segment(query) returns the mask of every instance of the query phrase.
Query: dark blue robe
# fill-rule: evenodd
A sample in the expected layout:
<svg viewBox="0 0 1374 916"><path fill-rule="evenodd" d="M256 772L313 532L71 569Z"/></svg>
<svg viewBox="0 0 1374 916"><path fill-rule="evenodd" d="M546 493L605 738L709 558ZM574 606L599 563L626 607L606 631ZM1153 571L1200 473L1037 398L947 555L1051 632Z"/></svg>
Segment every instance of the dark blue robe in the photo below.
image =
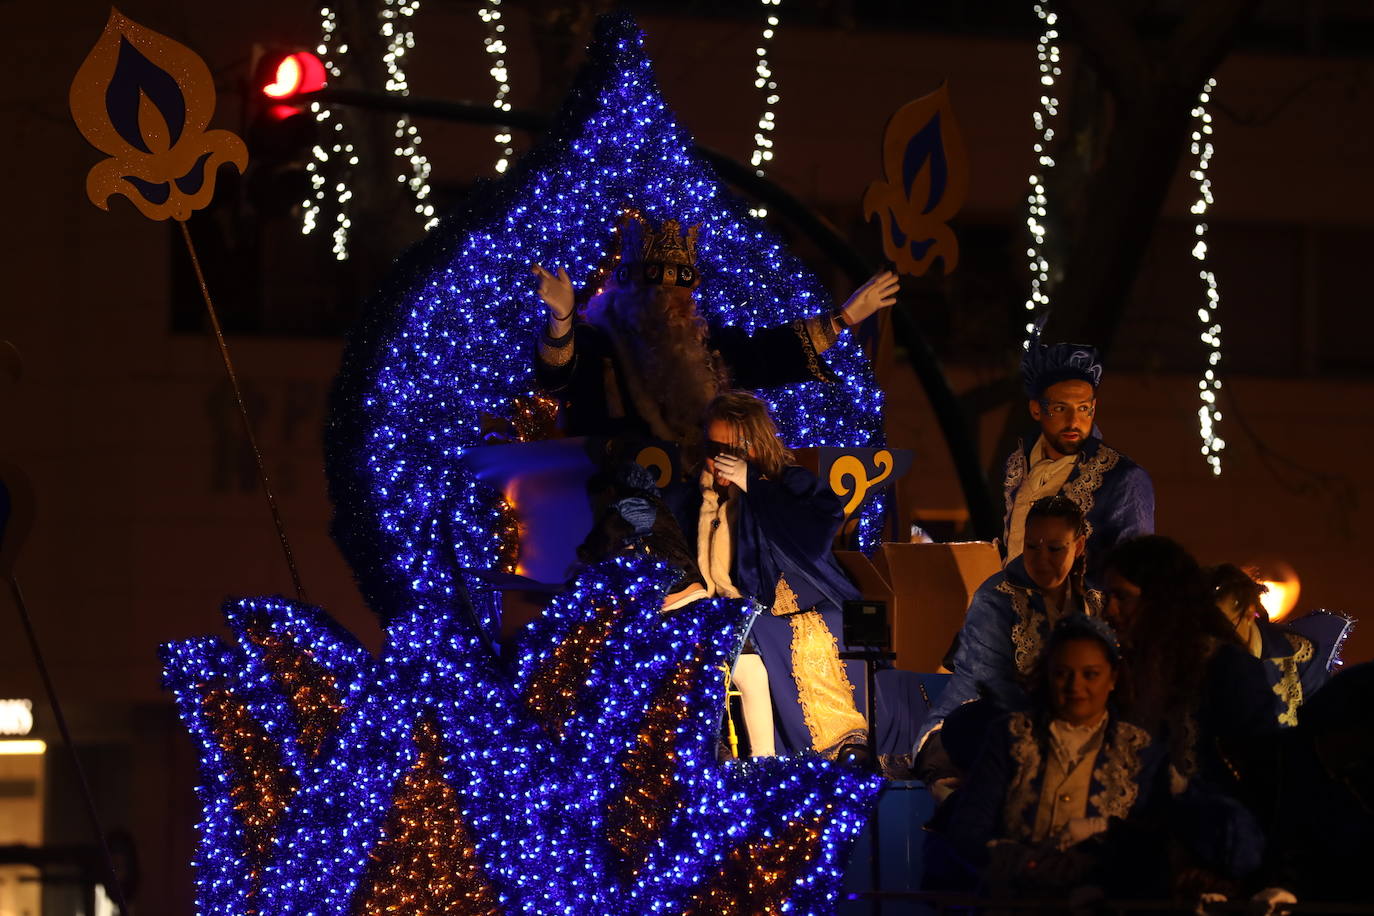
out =
<svg viewBox="0 0 1374 916"><path fill-rule="evenodd" d="M917 739L917 747L957 708L984 695L1006 710L1023 709L1029 702L1019 680L1031 671L1050 632L1052 623L1042 594L1027 574L1019 557L981 584L975 593L958 636L951 667L954 675L934 703ZM1083 606L1068 609L1095 615L1101 613L1102 595L1091 589L1083 598Z"/></svg>
<svg viewBox="0 0 1374 916"><path fill-rule="evenodd" d="M864 741L863 729L838 737L829 734L821 747L807 726L803 702L807 684L794 671L793 642L796 629L808 621L775 615L778 582L784 578L795 597L797 610L817 613L836 651L842 648L842 603L861 597L833 557L832 542L844 518L841 500L811 472L798 466L787 467L777 479L765 478L752 463L748 471L748 489L741 493L733 540L731 580L739 592L763 605L749 636L768 670L779 752L792 753L806 750L831 751L838 744ZM682 483L670 486L663 495L682 527L695 554L702 497L699 485ZM864 669L857 663L850 663L846 669L852 708L857 712Z"/></svg>
<svg viewBox="0 0 1374 916"><path fill-rule="evenodd" d="M1088 527L1087 554L1087 575L1090 583L1099 587L1103 560L1112 547L1126 539L1154 532L1154 514L1155 502L1152 482L1147 472L1120 452L1103 443L1095 426L1092 433L1084 442L1079 457L1059 493L1070 498L1083 509ZM1004 487L1005 504L1004 531L1001 547L1004 553L1009 542L1011 517L1017 494L1027 477L1030 453L1039 437L1039 433L1025 439L1007 460Z"/></svg>
<svg viewBox="0 0 1374 916"><path fill-rule="evenodd" d="M1263 621L1258 622L1261 641L1261 657L1267 679L1275 695L1275 713L1280 725L1292 727L1298 723L1298 707L1329 680L1332 671L1339 666L1339 649L1352 624L1344 617L1324 611L1316 611L1296 620L1280 624Z"/></svg>
<svg viewBox="0 0 1374 916"><path fill-rule="evenodd" d="M573 354L569 361L558 367L536 357L536 379L541 389L559 397L562 430L568 435L654 437L645 419L640 416L618 353L606 329L580 320L573 327ZM760 330L751 335L737 327L710 327L706 345L728 372L732 386L747 389L768 388L812 380L834 381L801 319L779 326Z"/></svg>
<svg viewBox="0 0 1374 916"><path fill-rule="evenodd" d="M1047 722L1029 712L1015 712L992 723L981 754L963 786L950 799L951 808L943 829L948 842L967 864L978 869L988 862L989 841L1000 840L1030 845L1051 748ZM1129 865L1138 884L1144 884L1146 873L1162 870L1159 861L1149 867L1139 858L1139 833L1126 822L1144 819L1141 814L1155 802L1164 755L1146 732L1109 712L1101 746L1093 761L1084 816L1106 818L1108 831L1073 847L1085 856L1088 873L1077 879L1103 881L1114 860L1122 859L1124 848L1136 851Z"/></svg>

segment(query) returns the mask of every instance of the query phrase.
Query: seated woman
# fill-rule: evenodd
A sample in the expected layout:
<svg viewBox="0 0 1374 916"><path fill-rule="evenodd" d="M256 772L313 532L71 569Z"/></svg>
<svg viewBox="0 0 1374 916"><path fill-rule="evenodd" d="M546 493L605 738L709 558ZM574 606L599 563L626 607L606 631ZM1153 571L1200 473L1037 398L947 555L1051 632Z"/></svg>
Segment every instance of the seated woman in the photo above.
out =
<svg viewBox="0 0 1374 916"><path fill-rule="evenodd" d="M952 799L954 810L946 829L947 840L968 864L980 870L989 893L1061 892L1079 884L1107 882L1123 856L1131 860L1131 870L1143 881L1146 870L1134 832L1123 823L1138 816L1147 803L1160 758L1146 732L1121 718L1111 701L1119 683L1121 656L1115 632L1101 618L1076 615L1060 619L1050 634L1032 686L1032 705L1028 711L1016 712L996 721L964 786Z"/></svg>
<svg viewBox="0 0 1374 916"><path fill-rule="evenodd" d="M748 392L729 391L716 396L706 410L704 437L706 457L696 485L668 489L664 495L694 546L697 563L710 595L752 599L762 606L747 640L768 673L763 692L747 677L748 649L736 669L753 753L773 746L774 728L782 753L810 750L834 757L847 746L863 746L868 725L857 707L854 685L838 655L843 601L859 596L836 563L830 547L844 517L840 500L810 472L794 464L791 453L783 446L763 401ZM771 702L772 723L764 716Z"/></svg>
<svg viewBox="0 0 1374 916"><path fill-rule="evenodd" d="M1244 570L1232 564L1221 564L1207 570L1217 606L1232 624L1241 642L1252 655L1262 661L1266 678L1274 694L1275 714L1279 724L1288 728L1298 724L1298 709L1305 699L1328 681L1329 675L1325 662L1330 653L1320 651L1312 639L1270 621L1261 599L1268 588L1253 578Z"/></svg>
<svg viewBox="0 0 1374 916"><path fill-rule="evenodd" d="M1084 587L1086 534L1083 511L1070 498L1058 495L1036 500L1027 514L1024 552L983 583L975 592L952 654L953 677L933 705L916 743L918 775L941 797L955 785L959 771L967 768L980 742L981 727L996 713L1025 707L1027 701L1021 683L1038 657L1054 622L1078 614L1097 615L1101 609L1101 594ZM961 711L966 724L981 719L958 744L972 750L963 754L941 733L947 716L982 696L992 702Z"/></svg>

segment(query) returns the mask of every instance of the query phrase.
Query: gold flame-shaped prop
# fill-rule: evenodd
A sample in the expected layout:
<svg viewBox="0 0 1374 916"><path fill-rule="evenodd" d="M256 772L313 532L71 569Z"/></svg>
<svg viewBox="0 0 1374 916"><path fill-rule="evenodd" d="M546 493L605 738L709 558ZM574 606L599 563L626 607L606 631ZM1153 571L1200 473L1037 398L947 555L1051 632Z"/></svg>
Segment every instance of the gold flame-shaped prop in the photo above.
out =
<svg viewBox="0 0 1374 916"><path fill-rule="evenodd" d="M946 85L901 107L890 119L884 133L883 150L885 180L872 183L866 191L863 202L866 220L880 220L884 250L899 272L915 276L924 274L936 258L941 258L946 275L957 267L959 250L954 231L946 224L962 208L968 188L968 163L961 133L954 115Z"/></svg>
<svg viewBox="0 0 1374 916"><path fill-rule="evenodd" d="M893 470L895 464L892 452L883 448L872 453L874 469L860 456L846 455L836 459L831 465L829 475L829 484L833 492L842 498L847 498L843 511L847 517L863 502L871 490L888 479Z"/></svg>
<svg viewBox="0 0 1374 916"><path fill-rule="evenodd" d="M206 130L217 104L214 83L206 63L186 46L142 26L112 8L104 31L79 69L70 89L69 104L75 123L88 142L110 157L96 164L87 175L87 194L97 207L107 209L110 196L124 195L149 219L186 221L192 212L207 205L213 196L217 169L228 162L242 172L248 163L247 148L238 136L226 130Z"/></svg>

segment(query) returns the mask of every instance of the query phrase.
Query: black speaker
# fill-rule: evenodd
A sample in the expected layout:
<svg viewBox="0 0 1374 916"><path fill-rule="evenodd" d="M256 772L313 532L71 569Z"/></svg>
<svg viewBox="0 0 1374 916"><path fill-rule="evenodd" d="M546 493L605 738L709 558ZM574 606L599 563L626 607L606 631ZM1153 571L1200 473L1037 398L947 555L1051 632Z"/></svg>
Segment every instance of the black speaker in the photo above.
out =
<svg viewBox="0 0 1374 916"><path fill-rule="evenodd" d="M846 646L861 646L887 650L891 648L891 633L888 621L886 602L869 600L846 600L843 605L842 614L844 642Z"/></svg>

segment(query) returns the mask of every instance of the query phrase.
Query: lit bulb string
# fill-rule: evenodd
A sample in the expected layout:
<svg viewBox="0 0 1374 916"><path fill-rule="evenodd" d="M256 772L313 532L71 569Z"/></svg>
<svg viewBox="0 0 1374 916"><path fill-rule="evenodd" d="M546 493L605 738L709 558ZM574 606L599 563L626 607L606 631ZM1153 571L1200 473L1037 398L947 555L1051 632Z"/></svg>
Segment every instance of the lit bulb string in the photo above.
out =
<svg viewBox="0 0 1374 916"><path fill-rule="evenodd" d="M765 18L765 24L756 53L757 57L755 87L763 93L764 107L754 135L754 148L749 161L758 177L763 177L765 173L764 164L774 159L774 141L772 135L776 128L775 107L779 101L777 85L768 56L769 49L779 25L778 9L782 0L761 0ZM759 205L749 210L752 216L760 218L767 216L767 208Z"/></svg>
<svg viewBox="0 0 1374 916"><path fill-rule="evenodd" d="M1218 396L1221 389L1220 366L1222 355L1222 331L1220 319L1220 298L1216 276L1207 264L1206 215L1214 201L1211 182L1207 172L1214 150L1212 119L1206 107L1216 87L1215 77L1208 79L1192 112L1194 127L1191 137L1191 152L1198 160L1190 175L1198 184L1198 196L1190 211L1197 219L1195 226L1196 241L1191 253L1199 261L1199 274L1207 301L1197 312L1202 326L1201 341L1209 347L1208 364L1199 383L1201 405L1198 411L1201 452L1215 476L1221 474L1221 453L1226 444L1217 432L1222 416L1218 403Z"/></svg>
<svg viewBox="0 0 1374 916"><path fill-rule="evenodd" d="M1036 166L1029 178L1028 211L1027 221L1030 237L1027 253L1030 276L1030 296L1026 301L1027 319L1022 349L1028 348L1030 336L1035 326L1035 313L1048 308L1050 300L1046 288L1049 282L1050 266L1045 252L1047 204L1046 173L1056 164L1050 152L1054 134L1052 120L1059 114L1059 102L1054 93L1055 82L1061 74L1056 13L1051 10L1047 2L1034 5L1035 14L1045 24L1036 46L1040 78L1041 93L1038 107L1033 114L1034 125L1038 135L1033 148L1036 155Z"/></svg>
<svg viewBox="0 0 1374 916"><path fill-rule="evenodd" d="M341 543L370 595L412 595L417 600L451 603L468 570L494 569L501 564L499 494L483 489L459 461L463 450L480 444L485 417L506 417L535 386L527 341L539 332L541 321L528 264L566 268L579 289L603 260L623 202L632 201L651 216L701 224L697 253L704 280L696 296L701 314L720 325L755 330L826 312L832 299L817 277L721 185L672 116L655 86L635 29L610 51L614 63L598 61L546 143L528 153L502 180L484 183L424 241L404 257L367 316L366 333L354 336L345 358L330 426L329 464ZM861 347L844 334L824 356L836 383L808 383L769 390L767 396L788 446L881 446L883 396ZM861 509L859 537L866 549L879 543L883 502L879 499ZM484 611L494 605L490 587L472 588Z"/></svg>
<svg viewBox="0 0 1374 916"><path fill-rule="evenodd" d="M347 259L349 231L351 227L349 178L358 161L354 145L348 139L344 122L330 108L313 101L309 107L316 122L317 141L313 146L305 168L311 191L302 203L302 234L309 235L317 228L329 194L334 194L334 226L332 232L332 251L338 261ZM341 79L349 47L337 35L339 24L336 11L326 5L321 7L321 40L316 49L330 79Z"/></svg>
<svg viewBox="0 0 1374 916"><path fill-rule="evenodd" d="M330 193L333 197L332 251L338 261L349 258L353 169L360 163L355 146L348 137L345 123L333 110L318 102L311 102L311 112L316 121L318 138L305 167L311 191L302 204L302 234L309 235L318 227ZM382 57L388 73L386 91L402 95L410 94L402 59L414 46L414 31L404 25L418 11L419 0L387 0L378 14L378 29L386 45ZM422 136L406 115L395 122L393 154L406 163L406 170L398 176L399 182L406 184L414 199L414 211L423 218L426 231L437 223L428 180L431 168L426 156L418 150ZM321 6L321 41L316 48L330 79L342 78L349 46L338 38L338 14L332 7Z"/></svg>
<svg viewBox="0 0 1374 916"><path fill-rule="evenodd" d="M379 31L387 46L382 58L388 73L386 91L403 96L409 96L409 87L403 64L404 57L415 45L414 31L407 23L412 20L420 5L419 0L386 0L379 14ZM424 219L424 230L429 231L438 221L431 198L432 189L428 180L431 173L431 166L426 156L419 149L422 139L418 130L406 114L396 121L394 154L405 162L405 170L397 177L400 182L406 184L414 199L414 211Z"/></svg>
<svg viewBox="0 0 1374 916"><path fill-rule="evenodd" d="M447 611L403 614L386 627L384 649L375 659L321 611L280 598L246 599L225 609L238 642L228 646L207 637L164 646L165 679L199 748L203 775L196 900L200 913L353 912L359 898L404 900L436 891L421 885L437 867L476 862L481 874L465 894L493 887L508 898L507 913L606 912L680 913L716 880L731 854L770 846L771 839L799 825L818 833L817 853L770 862L771 879L799 912L827 910L839 888L848 849L862 828L882 781L813 757L722 764L714 756L723 689L714 669L730 655L751 612L742 601L702 601L666 619L658 611L659 594L671 573L641 558L618 558L587 572L534 623L518 651L516 682L505 681ZM627 877L616 869L604 832L620 799L640 788L637 780L661 778L659 766L636 770L632 752L645 726L662 718L663 687L684 664L699 665L702 674L676 696L674 781L681 793L671 813L653 812L661 828L641 870ZM443 755L442 779L460 796L456 811L409 810L421 819L415 842L452 860L380 878L369 868L404 779L422 761L417 736L424 721L436 723ZM538 662L608 603L621 607L606 643L577 673L575 708L559 740L535 724L516 696L528 693ZM317 756L309 760L293 749L302 725L285 700L290 685L244 628L248 619L267 620L282 645L311 661L303 670L323 669L342 699L343 710ZM424 825L452 827L456 816L473 846L457 850L434 846ZM251 833L268 861L251 863L242 851ZM269 784L234 795L247 769ZM240 729L225 735L226 720Z"/></svg>
<svg viewBox="0 0 1374 916"><path fill-rule="evenodd" d="M510 111L512 107L507 98L511 90L508 66L505 58L508 50L505 40L506 28L501 10L502 0L488 0L478 10L478 14L487 28L488 33L484 41L485 50L492 62L489 72L496 86L493 107L500 111ZM500 156L494 170L499 174L505 173L514 154L511 127L499 128L493 139L500 149Z"/></svg>
<svg viewBox="0 0 1374 916"><path fill-rule="evenodd" d="M336 531L374 608L388 621L383 650L374 660L320 611L280 599L253 599L249 611L283 621L271 661L261 640L227 646L206 638L165 648L166 679L202 754L201 819L196 903L200 913L351 912L358 899L412 901L429 892L418 869L387 876L388 888L363 887L401 780L422 760L416 727L429 716L442 734L445 778L461 798L461 817L486 881L509 900L508 913L688 912L702 888L720 888L723 861L751 862L781 836L815 835L814 855L785 857L768 878L798 912L829 911L839 887L846 850L863 825L880 783L814 757L722 766L713 759L723 688L712 669L737 642L741 604L701 601L666 619L657 608L671 574L641 558L620 558L587 571L517 646L517 671L535 671L524 655L553 653L570 628L593 618L599 601L625 604L602 654L589 660L560 740L543 730L512 695L512 683L465 615L454 615L466 571L501 563L499 494L485 489L457 462L465 448L480 444L484 415L504 416L533 381L526 346L543 319L528 271L529 261L568 266L577 283L599 263L622 200L636 200L650 215L703 223L701 310L724 324L752 329L823 311L830 299L818 280L720 185L675 123L656 88L633 21L622 15L601 22L587 77L552 139L508 178L479 188L468 205L405 255L348 346L329 425L327 462L337 511ZM686 694L677 771L683 798L641 872L622 883L604 836L606 807L642 778L621 765L668 673L693 660L709 671ZM882 442L882 399L863 353L846 338L825 355L835 381L777 389L771 397L789 445L868 445ZM281 643L305 647L329 676L341 709L312 757L290 749L301 731L279 672L309 677L316 667L283 664ZM279 817L239 808L232 790L244 763L290 773L271 784L292 787ZM227 692L256 725L239 733L217 736L204 704L210 684ZM242 856L245 837L275 830L261 869ZM261 744L264 735L284 744L275 764Z"/></svg>

